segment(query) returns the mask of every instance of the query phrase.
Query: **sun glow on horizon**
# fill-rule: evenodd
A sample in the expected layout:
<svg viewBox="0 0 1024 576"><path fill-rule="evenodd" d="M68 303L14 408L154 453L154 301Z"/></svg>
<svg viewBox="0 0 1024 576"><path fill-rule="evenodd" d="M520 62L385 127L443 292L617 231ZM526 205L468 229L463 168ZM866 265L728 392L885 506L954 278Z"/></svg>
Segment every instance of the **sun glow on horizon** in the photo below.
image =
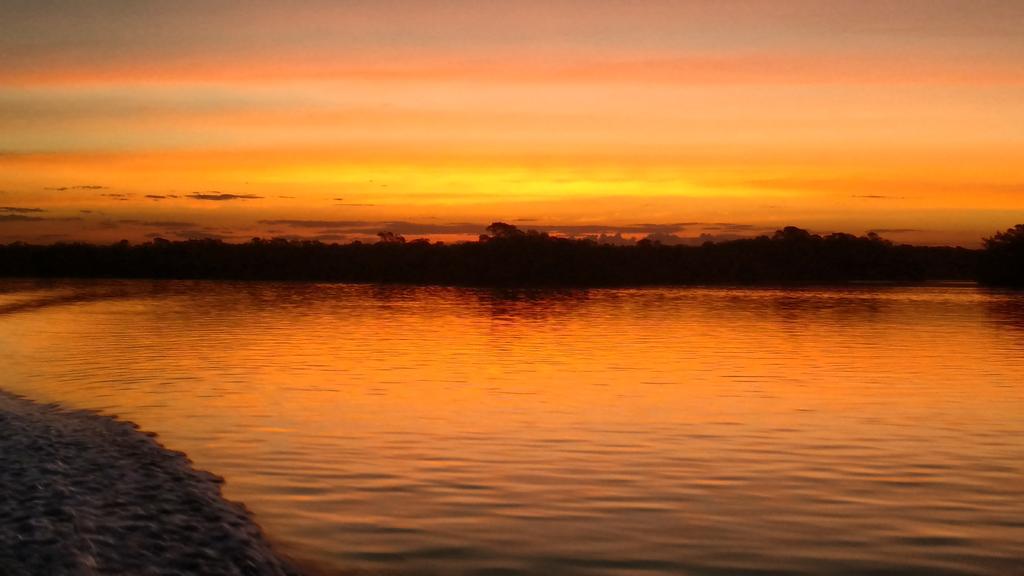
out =
<svg viewBox="0 0 1024 576"><path fill-rule="evenodd" d="M935 6L789 1L769 6L736 0L714 5L697 2L515 3L335 3L263 4L242 11L226 2L140 8L115 0L86 7L69 4L63 12L17 2L0 31L0 206L20 210L0 219L0 241L144 239L147 234L236 238L275 234L259 221L330 218L374 222L485 222L502 219L565 225L600 223L611 229L640 223L703 222L765 227L793 224L824 231L888 229L901 241L975 245L981 236L1024 220L1024 47L1013 23L1024 23L1024 11L1017 2L989 2L983 9L950 0ZM122 221L185 222L191 226L152 230Z"/></svg>

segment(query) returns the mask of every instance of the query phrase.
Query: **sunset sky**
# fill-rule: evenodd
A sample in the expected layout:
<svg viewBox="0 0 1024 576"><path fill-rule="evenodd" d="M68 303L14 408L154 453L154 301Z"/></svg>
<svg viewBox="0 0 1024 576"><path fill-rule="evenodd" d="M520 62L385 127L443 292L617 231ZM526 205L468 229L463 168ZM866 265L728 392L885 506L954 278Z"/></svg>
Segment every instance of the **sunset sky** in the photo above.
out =
<svg viewBox="0 0 1024 576"><path fill-rule="evenodd" d="M336 242L369 237L379 230L443 239L472 238L494 219L569 235L616 234L730 237L763 233L791 223L817 231L875 232L897 241L977 245L980 237L1024 221L1024 7L1020 0L724 0L712 1L624 0L344 0L270 1L4 0L0 21L0 242L215 237L241 242L255 236L307 237Z"/></svg>

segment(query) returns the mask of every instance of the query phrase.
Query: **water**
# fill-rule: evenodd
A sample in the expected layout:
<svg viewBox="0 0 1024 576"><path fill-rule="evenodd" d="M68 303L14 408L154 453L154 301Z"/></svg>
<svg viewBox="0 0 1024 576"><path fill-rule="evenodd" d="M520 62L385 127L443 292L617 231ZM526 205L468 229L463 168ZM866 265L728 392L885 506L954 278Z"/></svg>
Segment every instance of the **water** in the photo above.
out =
<svg viewBox="0 0 1024 576"><path fill-rule="evenodd" d="M6 282L0 284L0 386L35 399L116 413L160 434L162 442L227 478L226 494L249 505L277 547L328 574L533 574L537 575L780 574L1024 574L1024 296L965 287L867 287L844 289L660 289L503 292L446 288L195 282Z"/></svg>

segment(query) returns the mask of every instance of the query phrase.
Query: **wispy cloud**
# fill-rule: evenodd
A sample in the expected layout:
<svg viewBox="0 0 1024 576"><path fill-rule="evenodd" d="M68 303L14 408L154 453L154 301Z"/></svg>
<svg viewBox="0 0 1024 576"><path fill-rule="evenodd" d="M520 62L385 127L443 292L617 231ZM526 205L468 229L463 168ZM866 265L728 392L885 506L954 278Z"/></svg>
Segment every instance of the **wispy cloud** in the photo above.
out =
<svg viewBox="0 0 1024 576"><path fill-rule="evenodd" d="M208 239L219 240L226 240L232 237L199 229L185 229L181 230L170 231L170 235L183 239L194 240Z"/></svg>
<svg viewBox="0 0 1024 576"><path fill-rule="evenodd" d="M244 84L255 82L301 80L355 80L381 82L407 82L427 79L438 80L488 82L549 82L699 85L758 85L775 84L816 85L940 85L1020 86L1024 81L1020 70L997 60L939 59L880 58L870 54L859 55L767 53L726 54L696 53L684 56L666 53L646 58L625 55L618 57L554 58L547 62L503 58L498 54L472 59L460 59L445 55L406 59L402 62L348 62L333 55L312 56L306 52L299 54L277 54L270 65L265 57L235 58L230 67L218 62L189 62L188 66L165 62L151 73L166 81L207 82L213 77L227 83ZM86 67L48 67L44 70L0 70L0 78L18 82L50 84L123 81L137 78L137 68L98 59Z"/></svg>
<svg viewBox="0 0 1024 576"><path fill-rule="evenodd" d="M359 234L373 234L380 231L387 230L404 234L476 234L481 233L486 229L486 224L474 223L428 224L401 221L334 220L333 220L260 220L258 224L274 226L285 226L294 228L331 230Z"/></svg>
<svg viewBox="0 0 1024 576"><path fill-rule="evenodd" d="M0 214L0 222L20 222L39 221L46 220L46 218L35 216L29 216L21 214Z"/></svg>
<svg viewBox="0 0 1024 576"><path fill-rule="evenodd" d="M120 219L117 223L125 224L152 227L177 228L191 228L197 226L197 224L192 222L176 221L150 221L134 219Z"/></svg>
<svg viewBox="0 0 1024 576"><path fill-rule="evenodd" d="M73 186L51 187L44 188L45 190L54 191L83 190L100 190L108 188L106 186L98 185L77 185Z"/></svg>
<svg viewBox="0 0 1024 576"><path fill-rule="evenodd" d="M216 191L209 192L199 192L187 195L186 197L196 200L213 201L249 200L252 199L262 199L262 196L251 194L239 194L223 193Z"/></svg>
<svg viewBox="0 0 1024 576"><path fill-rule="evenodd" d="M910 228L880 228L878 229L873 229L869 231L878 234L899 234L916 233L923 232L923 230Z"/></svg>
<svg viewBox="0 0 1024 576"><path fill-rule="evenodd" d="M478 222L426 223L403 221L339 220L313 220L283 219L281 220L261 220L257 224L269 226L277 226L354 234L374 234L380 231L390 231L401 234L420 235L449 234L460 235L474 235L484 233L488 224ZM660 234L675 234L689 229L710 230L737 233L744 232L749 233L770 228L749 224L742 224L722 222L682 222L676 223L605 224L562 224L528 225L523 228L543 232L573 236L600 234L624 234L637 235Z"/></svg>
<svg viewBox="0 0 1024 576"><path fill-rule="evenodd" d="M18 213L22 214L27 213L36 213L45 212L45 210L40 208L13 207L12 207L7 206L3 207L0 207L0 212L9 213Z"/></svg>
<svg viewBox="0 0 1024 576"><path fill-rule="evenodd" d="M0 214L0 222L30 222L53 221L67 222L70 221L79 221L83 219L79 217L53 217L31 216L23 214L11 214Z"/></svg>

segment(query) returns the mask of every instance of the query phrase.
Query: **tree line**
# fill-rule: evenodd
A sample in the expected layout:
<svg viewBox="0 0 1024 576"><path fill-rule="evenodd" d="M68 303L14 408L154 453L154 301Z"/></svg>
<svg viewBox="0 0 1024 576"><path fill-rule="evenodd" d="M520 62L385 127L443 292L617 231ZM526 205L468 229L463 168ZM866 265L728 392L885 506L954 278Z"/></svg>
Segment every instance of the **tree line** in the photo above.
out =
<svg viewBox="0 0 1024 576"><path fill-rule="evenodd" d="M993 285L1024 286L1024 224L986 239L983 250L895 244L874 234L861 236L839 233L817 235L796 227L786 227L769 236L709 243L698 246L664 245L647 239L628 246L603 244L590 240L562 238L496 221L476 242L446 243L423 240L408 241L393 232L383 232L375 243L328 244L317 241L256 238L246 243L234 244L212 239L180 241L158 239L136 245L125 241L109 245L74 243L34 245L19 242L0 246L0 277L56 277L290 280L508 286L602 286L692 284L757 284L877 282L916 282L936 280L974 280Z"/></svg>

